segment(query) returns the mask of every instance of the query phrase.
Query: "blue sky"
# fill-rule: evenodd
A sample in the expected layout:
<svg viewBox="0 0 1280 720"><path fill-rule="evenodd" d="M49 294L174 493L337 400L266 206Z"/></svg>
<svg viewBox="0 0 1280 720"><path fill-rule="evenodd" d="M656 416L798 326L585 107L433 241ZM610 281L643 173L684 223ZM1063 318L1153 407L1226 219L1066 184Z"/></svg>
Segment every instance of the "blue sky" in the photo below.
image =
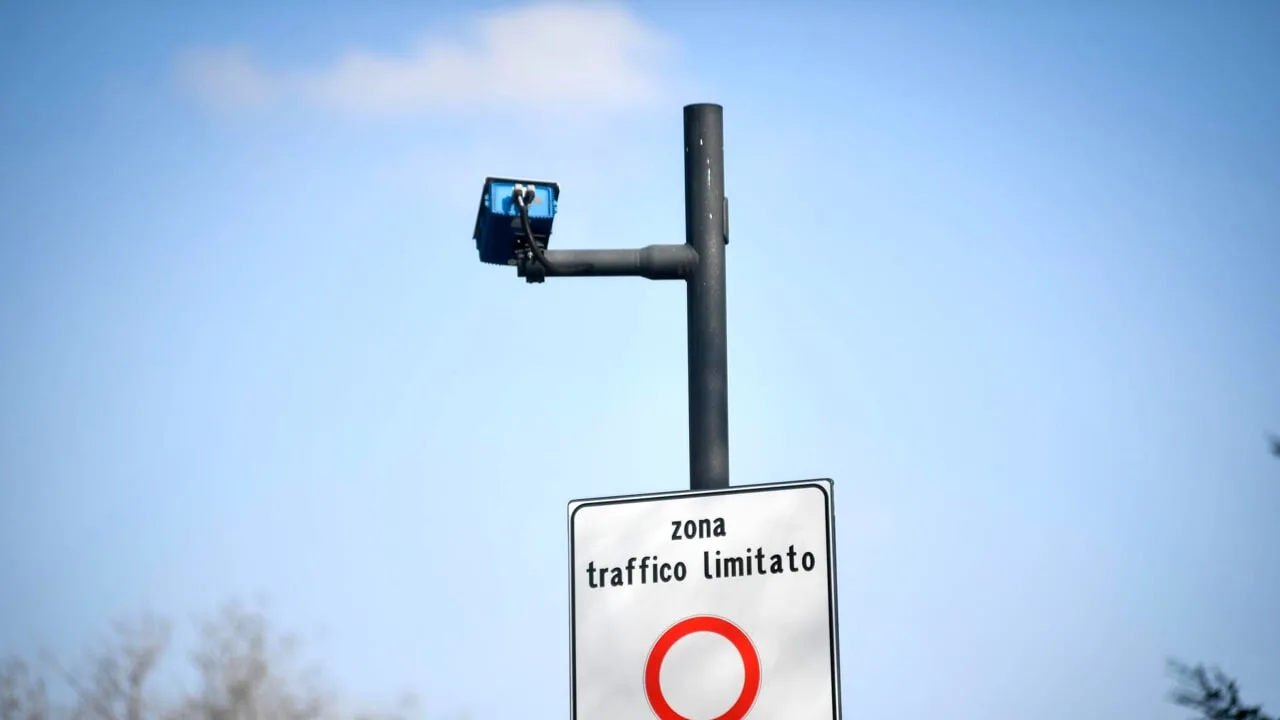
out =
<svg viewBox="0 0 1280 720"><path fill-rule="evenodd" d="M378 699L411 687L432 709L471 711L476 718L566 717L568 682L565 502L572 498L683 488L687 482L684 291L675 283L582 279L527 286L507 270L478 264L470 234L483 177L493 174L555 178L563 188L557 247L624 247L683 240L681 104L708 100L725 105L727 192L733 204L729 270L731 470L734 484L829 476L837 481L844 708L850 717L1181 718L1164 703L1166 656L1222 663L1250 694L1280 710L1280 463L1266 454L1265 431L1280 428L1280 50L1280 4L723 2L579 6L401 3L5 3L0 26L0 651L72 653L120 614L149 608L181 620L230 598L260 595L354 697Z"/></svg>

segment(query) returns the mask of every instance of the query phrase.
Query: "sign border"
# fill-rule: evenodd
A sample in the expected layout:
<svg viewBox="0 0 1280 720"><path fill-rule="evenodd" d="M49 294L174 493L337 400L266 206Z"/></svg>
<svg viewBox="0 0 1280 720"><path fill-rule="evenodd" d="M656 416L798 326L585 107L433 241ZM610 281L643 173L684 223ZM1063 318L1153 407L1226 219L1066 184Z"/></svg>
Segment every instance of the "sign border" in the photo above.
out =
<svg viewBox="0 0 1280 720"><path fill-rule="evenodd" d="M834 481L829 477L801 480L733 486L724 489L672 491L572 500L568 503L568 534L570 662L570 720L577 719L576 656L576 627L574 519L578 510L588 507L627 504L668 499L782 491L813 487L822 491L826 507L824 520L826 524L828 592L828 621L830 644L830 667L832 675L832 707L834 720L841 720L842 700L839 666L839 638Z"/></svg>

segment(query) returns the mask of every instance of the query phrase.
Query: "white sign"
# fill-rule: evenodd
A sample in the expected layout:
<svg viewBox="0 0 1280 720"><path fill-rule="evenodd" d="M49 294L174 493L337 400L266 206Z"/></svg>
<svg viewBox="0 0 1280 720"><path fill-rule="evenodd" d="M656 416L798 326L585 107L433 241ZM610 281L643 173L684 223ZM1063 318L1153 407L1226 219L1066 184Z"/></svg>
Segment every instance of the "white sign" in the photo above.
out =
<svg viewBox="0 0 1280 720"><path fill-rule="evenodd" d="M833 488L829 479L711 490L575 501L569 504L572 689L571 719L582 720L840 720Z"/></svg>

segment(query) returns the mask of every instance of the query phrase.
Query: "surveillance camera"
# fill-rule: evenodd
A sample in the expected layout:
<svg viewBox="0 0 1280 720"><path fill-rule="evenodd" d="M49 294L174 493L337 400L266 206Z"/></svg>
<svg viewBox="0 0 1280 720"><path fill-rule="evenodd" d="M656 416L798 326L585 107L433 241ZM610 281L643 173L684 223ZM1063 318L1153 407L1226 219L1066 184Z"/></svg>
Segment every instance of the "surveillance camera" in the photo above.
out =
<svg viewBox="0 0 1280 720"><path fill-rule="evenodd" d="M530 243L537 243L540 248L547 248L557 207L559 192L558 183L490 177L485 180L473 237L481 261L488 264L513 265L518 264L518 256L531 250ZM534 237L526 237L521 210L521 203L527 211L528 226Z"/></svg>

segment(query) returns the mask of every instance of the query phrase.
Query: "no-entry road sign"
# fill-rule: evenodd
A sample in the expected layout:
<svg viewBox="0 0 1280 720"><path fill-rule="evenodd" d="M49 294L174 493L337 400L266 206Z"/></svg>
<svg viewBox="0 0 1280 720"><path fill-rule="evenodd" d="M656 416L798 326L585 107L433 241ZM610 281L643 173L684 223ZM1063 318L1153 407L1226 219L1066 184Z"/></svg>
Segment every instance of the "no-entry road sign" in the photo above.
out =
<svg viewBox="0 0 1280 720"><path fill-rule="evenodd" d="M572 696L572 720L840 720L833 485L826 479L710 490L573 501L569 505Z"/></svg>

